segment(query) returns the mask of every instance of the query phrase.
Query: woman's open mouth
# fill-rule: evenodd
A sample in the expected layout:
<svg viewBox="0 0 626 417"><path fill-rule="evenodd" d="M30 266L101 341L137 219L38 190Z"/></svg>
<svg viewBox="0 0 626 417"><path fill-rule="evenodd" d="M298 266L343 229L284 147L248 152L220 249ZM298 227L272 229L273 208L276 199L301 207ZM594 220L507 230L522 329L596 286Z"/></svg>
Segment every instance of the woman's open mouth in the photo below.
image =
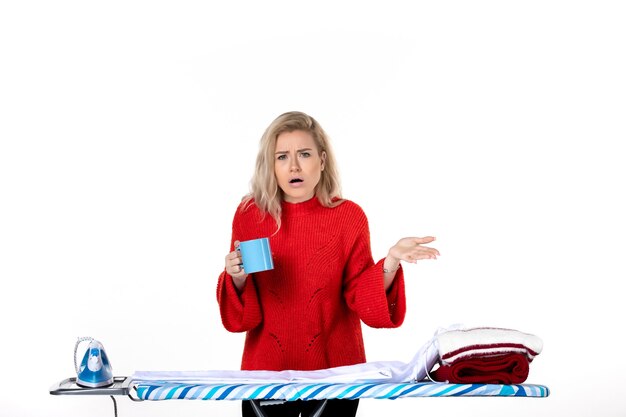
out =
<svg viewBox="0 0 626 417"><path fill-rule="evenodd" d="M302 183L303 185L303 179L301 178L293 178L289 180L289 184L294 187L299 187Z"/></svg>

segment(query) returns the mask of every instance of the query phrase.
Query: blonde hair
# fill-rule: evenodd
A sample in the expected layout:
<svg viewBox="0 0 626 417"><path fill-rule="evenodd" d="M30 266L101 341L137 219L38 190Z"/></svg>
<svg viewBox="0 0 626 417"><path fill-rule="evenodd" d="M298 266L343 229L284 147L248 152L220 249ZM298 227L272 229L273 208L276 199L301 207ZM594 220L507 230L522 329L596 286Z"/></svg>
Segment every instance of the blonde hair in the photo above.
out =
<svg viewBox="0 0 626 417"><path fill-rule="evenodd" d="M283 193L277 182L274 171L276 142L279 135L286 132L292 132L298 130L306 132L312 135L320 155L325 151L326 157L319 183L317 184L315 194L322 205L326 207L333 207L341 203L341 194L339 176L336 163L327 134L313 117L301 112L286 112L277 117L266 129L260 141L254 174L250 182L251 192L243 198L242 210L244 210L254 201L263 214L269 213L277 222L277 232L281 224L281 203L283 199Z"/></svg>

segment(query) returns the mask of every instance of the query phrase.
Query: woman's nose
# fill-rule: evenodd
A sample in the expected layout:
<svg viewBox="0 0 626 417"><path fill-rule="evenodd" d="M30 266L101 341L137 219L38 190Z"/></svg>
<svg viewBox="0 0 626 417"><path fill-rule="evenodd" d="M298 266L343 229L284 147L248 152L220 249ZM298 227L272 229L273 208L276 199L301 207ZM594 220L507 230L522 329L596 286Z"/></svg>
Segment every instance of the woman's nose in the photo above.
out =
<svg viewBox="0 0 626 417"><path fill-rule="evenodd" d="M290 170L293 171L300 171L300 167L297 158L293 158L290 166Z"/></svg>

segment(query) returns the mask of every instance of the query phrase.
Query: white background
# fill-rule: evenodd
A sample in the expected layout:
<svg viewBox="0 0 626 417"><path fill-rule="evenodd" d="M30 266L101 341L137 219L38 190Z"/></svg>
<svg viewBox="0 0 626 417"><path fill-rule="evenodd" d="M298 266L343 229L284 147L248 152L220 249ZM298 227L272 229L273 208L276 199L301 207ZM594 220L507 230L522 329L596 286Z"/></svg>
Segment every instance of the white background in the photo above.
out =
<svg viewBox="0 0 626 417"><path fill-rule="evenodd" d="M51 396L47 390L56 382L74 375L73 348L77 336L92 336L103 342L117 376L140 370L238 369L244 335L228 333L221 325L215 298L216 281L228 248L232 215L241 197L247 192L260 136L268 124L283 111L298 110L314 115L331 136L343 181L344 196L359 203L369 216L374 257L379 260L401 236L435 234L441 258L406 266L408 313L403 327L392 330L365 329L368 360L408 360L438 327L456 323L510 327L541 336L545 349L531 365L528 383L546 384L552 390L548 399L477 398L362 400L359 415L578 416L624 416L623 299L625 221L623 141L626 137L626 12L622 1L545 1L347 2L235 2L219 6L203 2L146 1L72 2L4 1L0 6L0 309L2 340L0 344L0 414L4 416L112 416L111 398ZM172 401L136 403L120 398L119 416L156 416L239 415L239 402Z"/></svg>

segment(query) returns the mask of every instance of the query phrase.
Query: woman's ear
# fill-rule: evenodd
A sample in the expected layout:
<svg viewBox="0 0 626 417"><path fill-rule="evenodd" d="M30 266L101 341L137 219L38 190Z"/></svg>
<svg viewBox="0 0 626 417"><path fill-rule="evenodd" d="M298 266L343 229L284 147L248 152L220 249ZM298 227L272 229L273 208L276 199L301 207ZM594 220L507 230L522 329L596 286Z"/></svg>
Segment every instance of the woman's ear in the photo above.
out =
<svg viewBox="0 0 626 417"><path fill-rule="evenodd" d="M321 170L323 171L325 166L326 152L324 151L322 151L320 156L321 160Z"/></svg>

